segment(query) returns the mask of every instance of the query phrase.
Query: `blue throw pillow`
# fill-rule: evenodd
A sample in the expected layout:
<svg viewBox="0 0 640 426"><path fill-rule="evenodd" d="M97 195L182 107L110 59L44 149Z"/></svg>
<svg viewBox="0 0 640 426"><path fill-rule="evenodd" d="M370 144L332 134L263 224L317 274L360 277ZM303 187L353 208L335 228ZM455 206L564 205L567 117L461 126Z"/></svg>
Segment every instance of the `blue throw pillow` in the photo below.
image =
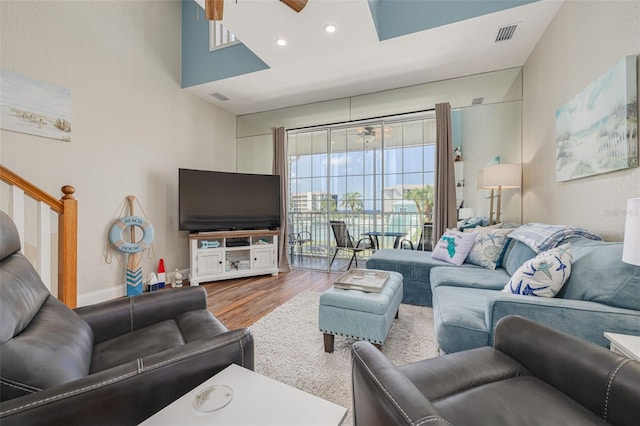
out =
<svg viewBox="0 0 640 426"><path fill-rule="evenodd" d="M508 293L530 296L554 297L559 292L571 274L572 259L571 246L567 244L541 253L524 263L512 276L510 280L502 291Z"/></svg>
<svg viewBox="0 0 640 426"><path fill-rule="evenodd" d="M502 254L509 234L514 229L495 229L491 228L477 227L475 232L476 236L475 242L467 258L467 263L478 265L490 269L495 269L500 260Z"/></svg>

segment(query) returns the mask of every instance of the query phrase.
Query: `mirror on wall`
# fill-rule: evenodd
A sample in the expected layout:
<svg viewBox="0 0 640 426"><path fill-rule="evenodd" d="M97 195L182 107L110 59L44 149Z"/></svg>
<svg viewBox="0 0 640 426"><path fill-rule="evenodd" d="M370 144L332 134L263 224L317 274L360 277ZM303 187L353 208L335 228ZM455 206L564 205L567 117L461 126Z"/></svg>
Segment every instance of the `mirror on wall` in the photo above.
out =
<svg viewBox="0 0 640 426"><path fill-rule="evenodd" d="M461 158L463 165L463 206L472 210L464 212L473 216L479 216L490 217L490 190L479 189L478 172L499 159L500 163L521 164L522 101L515 101L459 108L460 120L459 128L461 144ZM521 190L503 190L501 200L501 218L503 222L521 223Z"/></svg>

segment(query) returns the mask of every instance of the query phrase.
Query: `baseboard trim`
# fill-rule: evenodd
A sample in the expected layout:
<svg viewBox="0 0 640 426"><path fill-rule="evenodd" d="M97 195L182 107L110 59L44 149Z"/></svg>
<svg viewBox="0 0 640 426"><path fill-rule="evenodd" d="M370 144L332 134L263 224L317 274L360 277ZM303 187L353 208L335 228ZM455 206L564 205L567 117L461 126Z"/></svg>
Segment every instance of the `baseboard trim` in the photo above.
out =
<svg viewBox="0 0 640 426"><path fill-rule="evenodd" d="M90 292L79 294L77 305L80 306L86 306L126 296L126 283L122 283L124 284L109 287L107 288ZM172 282L173 280L174 271L166 273L166 279L167 283ZM191 269L188 268L179 270L185 278L189 276L190 270Z"/></svg>
<svg viewBox="0 0 640 426"><path fill-rule="evenodd" d="M78 306L85 306L94 304L109 300L115 299L121 297L126 296L126 284L122 283L124 284L109 287L104 289L99 290L80 294L78 296Z"/></svg>

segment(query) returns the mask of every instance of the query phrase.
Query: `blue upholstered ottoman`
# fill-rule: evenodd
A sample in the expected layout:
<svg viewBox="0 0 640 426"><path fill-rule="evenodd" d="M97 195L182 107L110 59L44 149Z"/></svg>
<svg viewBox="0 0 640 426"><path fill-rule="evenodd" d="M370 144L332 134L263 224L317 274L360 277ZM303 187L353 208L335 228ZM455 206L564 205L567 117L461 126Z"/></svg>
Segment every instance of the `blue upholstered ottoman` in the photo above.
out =
<svg viewBox="0 0 640 426"><path fill-rule="evenodd" d="M351 337L372 342L379 347L384 343L388 332L392 325L393 321L398 315L398 310L403 298L403 278L400 273L389 271L390 275L386 284L380 293L369 293L358 290L348 290L333 288L327 290L320 296L319 317L319 328L324 334L324 344L326 352L333 352L334 340L335 335Z"/></svg>

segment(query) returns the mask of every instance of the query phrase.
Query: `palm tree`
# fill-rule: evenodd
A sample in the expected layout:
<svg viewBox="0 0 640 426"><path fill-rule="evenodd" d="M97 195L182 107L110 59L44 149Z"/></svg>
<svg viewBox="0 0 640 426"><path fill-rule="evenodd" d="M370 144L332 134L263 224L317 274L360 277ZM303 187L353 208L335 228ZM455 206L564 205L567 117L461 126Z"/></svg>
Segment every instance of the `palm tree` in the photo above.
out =
<svg viewBox="0 0 640 426"><path fill-rule="evenodd" d="M331 199L324 199L318 202L318 211L321 212L326 212L327 210L327 206L329 206L329 212L333 212L337 211L337 203L335 199L333 198L329 198Z"/></svg>
<svg viewBox="0 0 640 426"><path fill-rule="evenodd" d="M427 185L420 188L409 189L405 191L404 198L414 201L417 207L418 211L424 212L425 216L424 222L430 222L432 212L432 208L434 201L434 189L433 185Z"/></svg>
<svg viewBox="0 0 640 426"><path fill-rule="evenodd" d="M344 194L341 202L341 206L349 209L353 212L357 211L361 211L363 208L362 195L358 192L349 192Z"/></svg>

